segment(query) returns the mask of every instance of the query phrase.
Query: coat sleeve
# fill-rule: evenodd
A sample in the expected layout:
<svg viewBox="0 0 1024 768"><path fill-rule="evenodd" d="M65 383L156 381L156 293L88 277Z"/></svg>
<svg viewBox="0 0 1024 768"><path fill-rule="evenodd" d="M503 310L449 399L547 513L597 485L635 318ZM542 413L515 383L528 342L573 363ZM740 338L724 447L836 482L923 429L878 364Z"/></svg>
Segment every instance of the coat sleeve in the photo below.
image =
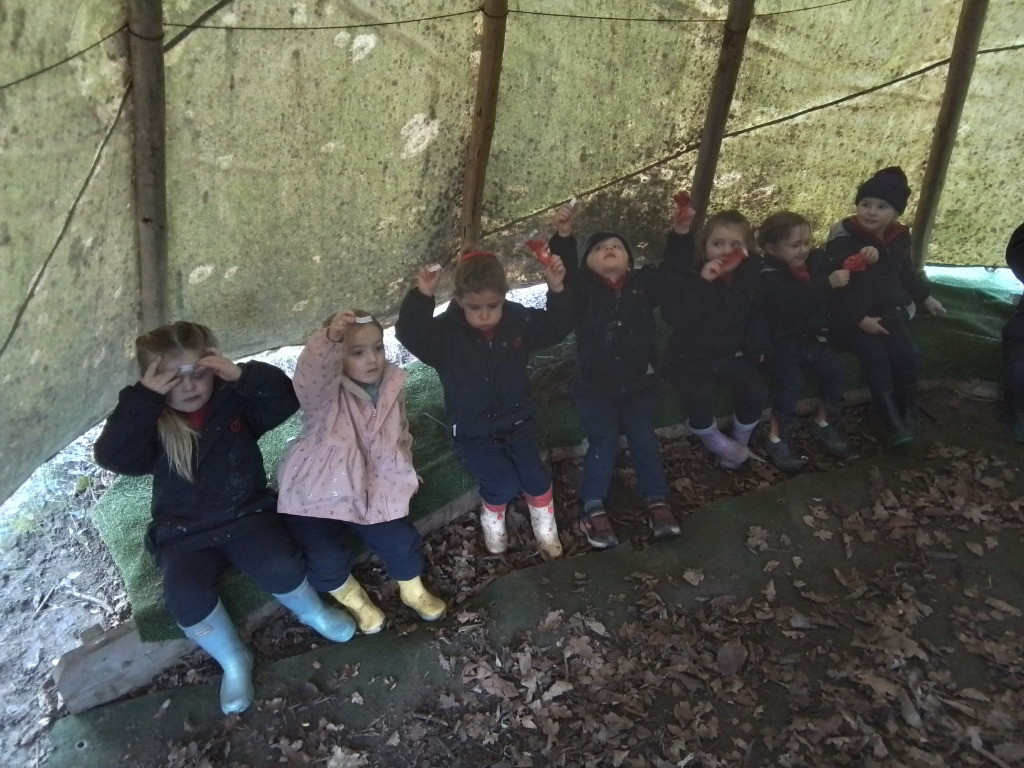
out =
<svg viewBox="0 0 1024 768"><path fill-rule="evenodd" d="M549 291L547 295L547 305L545 310L534 309L528 310L532 316L531 321L527 325L525 342L528 350L533 351L553 346L563 340L573 329L574 324L572 295L570 290L567 288L558 293Z"/></svg>
<svg viewBox="0 0 1024 768"><path fill-rule="evenodd" d="M241 363L242 376L235 384L239 396L245 401L244 414L246 419L258 436L279 426L298 410L299 405L291 379L280 368L263 362L251 361L246 363Z"/></svg>
<svg viewBox="0 0 1024 768"><path fill-rule="evenodd" d="M151 473L162 450L157 424L165 406L165 397L143 386L141 382L121 390L117 406L108 418L102 431L94 446L94 457L97 464L108 470L127 475L145 475Z"/></svg>
<svg viewBox="0 0 1024 768"><path fill-rule="evenodd" d="M921 304L930 294L930 287L922 269L918 269L914 262L912 252L912 236L908 233L890 245L899 259L899 280L901 285L907 292L916 304Z"/></svg>
<svg viewBox="0 0 1024 768"><path fill-rule="evenodd" d="M582 267L580 263L577 240L573 235L562 237L556 233L549 238L548 245L551 253L560 257L566 269L565 284L574 288L581 276Z"/></svg>
<svg viewBox="0 0 1024 768"><path fill-rule="evenodd" d="M434 298L426 296L414 288L408 292L401 305L395 330L397 340L412 354L426 364L437 369L442 362L442 346L440 334L436 332L436 321L433 314L435 303Z"/></svg>
<svg viewBox="0 0 1024 768"><path fill-rule="evenodd" d="M343 344L330 341L326 328L322 328L311 337L298 357L293 383L300 407L307 413L320 411L336 401L342 372Z"/></svg>

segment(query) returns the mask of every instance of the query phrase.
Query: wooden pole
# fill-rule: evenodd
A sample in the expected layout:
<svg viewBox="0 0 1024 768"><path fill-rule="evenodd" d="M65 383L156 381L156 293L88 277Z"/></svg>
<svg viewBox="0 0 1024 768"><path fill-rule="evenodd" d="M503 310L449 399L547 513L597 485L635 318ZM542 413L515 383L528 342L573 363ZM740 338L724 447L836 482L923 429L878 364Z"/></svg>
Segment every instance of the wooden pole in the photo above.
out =
<svg viewBox="0 0 1024 768"><path fill-rule="evenodd" d="M923 267L949 164L956 140L960 120L972 77L988 6L988 0L964 0L961 10L953 44L942 101L939 109L912 229L913 233L913 258L918 269Z"/></svg>
<svg viewBox="0 0 1024 768"><path fill-rule="evenodd" d="M143 329L149 329L166 322L167 246L166 213L165 103L163 49L163 17L161 0L128 0L129 54L132 80L134 177L140 288L140 324Z"/></svg>
<svg viewBox="0 0 1024 768"><path fill-rule="evenodd" d="M694 179L691 193L694 207L698 213L693 227L699 226L704 217L710 198L722 141L743 56L747 33L754 13L754 0L730 0L718 62L713 81L694 173Z"/></svg>
<svg viewBox="0 0 1024 768"><path fill-rule="evenodd" d="M487 165L495 125L500 78L502 66L508 4L507 0L484 0L482 11L483 15L483 26L481 38L481 51L474 110L465 166L461 223L461 245L463 250L477 248L480 239L482 206Z"/></svg>

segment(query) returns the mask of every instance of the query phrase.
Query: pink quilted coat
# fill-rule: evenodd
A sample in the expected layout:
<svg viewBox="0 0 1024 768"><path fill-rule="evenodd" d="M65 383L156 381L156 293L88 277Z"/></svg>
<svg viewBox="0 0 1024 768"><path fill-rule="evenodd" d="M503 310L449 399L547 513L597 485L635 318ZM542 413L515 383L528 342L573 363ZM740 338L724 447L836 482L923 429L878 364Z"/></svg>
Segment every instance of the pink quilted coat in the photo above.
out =
<svg viewBox="0 0 1024 768"><path fill-rule="evenodd" d="M377 407L366 392L342 373L342 345L329 340L323 328L310 339L299 358L293 382L303 413L303 432L284 456L278 471L279 497L278 512L334 519L361 524L373 524L405 517L409 511L409 500L419 486L413 463L403 388L407 373L388 362L381 382Z"/></svg>

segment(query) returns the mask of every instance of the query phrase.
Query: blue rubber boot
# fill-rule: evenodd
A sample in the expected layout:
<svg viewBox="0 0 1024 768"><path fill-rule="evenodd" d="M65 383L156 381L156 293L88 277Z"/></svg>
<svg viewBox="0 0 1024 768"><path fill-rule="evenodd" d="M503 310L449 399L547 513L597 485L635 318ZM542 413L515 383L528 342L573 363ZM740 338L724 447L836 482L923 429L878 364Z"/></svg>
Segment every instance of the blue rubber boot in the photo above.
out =
<svg viewBox="0 0 1024 768"><path fill-rule="evenodd" d="M345 642L352 638L356 630L356 625L346 612L329 606L323 602L305 578L298 587L290 592L282 594L273 594L276 599L296 614L299 621L315 630L327 639L337 642Z"/></svg>
<svg viewBox="0 0 1024 768"><path fill-rule="evenodd" d="M189 627L181 627L186 636L193 640L219 664L224 672L220 690L220 707L225 714L236 714L245 711L253 701L255 693L252 681L253 656L241 640L233 623L222 603L218 600L216 607L205 619Z"/></svg>

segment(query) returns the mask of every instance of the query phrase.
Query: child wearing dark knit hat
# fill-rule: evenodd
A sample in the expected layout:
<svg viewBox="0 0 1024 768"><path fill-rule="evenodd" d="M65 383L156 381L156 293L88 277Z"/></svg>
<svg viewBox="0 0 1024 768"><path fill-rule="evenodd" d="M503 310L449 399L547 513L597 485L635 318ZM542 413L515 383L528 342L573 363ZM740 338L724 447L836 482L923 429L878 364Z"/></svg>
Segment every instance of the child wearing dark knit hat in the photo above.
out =
<svg viewBox="0 0 1024 768"><path fill-rule="evenodd" d="M673 536L681 532L667 501L668 487L654 425L658 402L658 377L655 371L657 339L654 312L664 298L658 266L650 264L636 269L631 245L624 235L609 230L594 232L587 240L580 259L574 234L575 206L563 205L555 212L549 248L566 265L566 282L574 301L578 375L573 387L573 401L589 440L580 487L582 505L579 528L593 548L604 549L619 543L605 506L619 450L619 434L626 435L639 489L646 501L649 523L655 537ZM686 229L695 212L684 212Z"/></svg>
<svg viewBox="0 0 1024 768"><path fill-rule="evenodd" d="M898 445L913 442L918 424L917 389L920 355L909 334L907 323L910 317L907 307L914 303L930 315L945 314L941 303L930 295L927 281L916 268L911 253L912 240L909 228L896 220L906 209L910 193L906 175L899 166L891 166L878 171L858 187L855 199L856 214L835 224L830 233L827 244L828 270L846 269L850 276L849 283L830 292L831 339L841 348L854 353L860 360L873 398L889 434L890 444Z"/></svg>

